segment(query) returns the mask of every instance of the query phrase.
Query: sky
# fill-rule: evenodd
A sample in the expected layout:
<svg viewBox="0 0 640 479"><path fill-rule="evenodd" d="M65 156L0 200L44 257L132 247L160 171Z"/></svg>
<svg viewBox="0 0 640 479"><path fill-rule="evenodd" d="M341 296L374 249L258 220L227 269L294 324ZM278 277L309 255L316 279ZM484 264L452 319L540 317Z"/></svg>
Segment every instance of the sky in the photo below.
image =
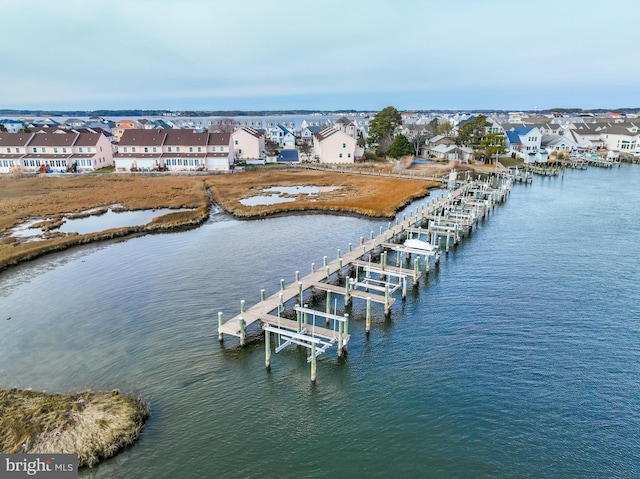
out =
<svg viewBox="0 0 640 479"><path fill-rule="evenodd" d="M0 48L0 109L96 110L101 109L231 110L357 110L376 111L390 105L400 110L529 110L555 108L611 109L640 107L640 59L637 53L638 38L635 27L640 16L639 0L408 0L318 0L314 1L266 0L0 0L1 37Z"/></svg>

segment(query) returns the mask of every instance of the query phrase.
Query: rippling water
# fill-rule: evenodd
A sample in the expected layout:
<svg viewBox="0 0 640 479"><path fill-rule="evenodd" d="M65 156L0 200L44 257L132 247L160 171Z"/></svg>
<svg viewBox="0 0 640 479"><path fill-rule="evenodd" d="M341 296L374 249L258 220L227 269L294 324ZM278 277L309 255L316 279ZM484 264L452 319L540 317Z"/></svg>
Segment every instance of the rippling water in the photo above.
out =
<svg viewBox="0 0 640 479"><path fill-rule="evenodd" d="M306 352L292 348L272 357L272 372L265 371L262 340L240 349L233 337L220 346L216 332L218 310L231 318L244 298L249 306L258 301L262 287L268 296L278 289L280 277L291 283L297 270L304 274L325 255L331 258L387 222L321 215L284 217L240 223L218 212L199 230L93 245L45 258L0 274L0 385L60 392L117 388L149 398L153 413L138 444L80 476L97 478L302 477L640 477L640 277L637 242L640 237L640 167L624 167L566 172L562 178L535 178L533 185L515 185L507 202L500 206L401 302L394 304L390 321L375 307L370 338L365 338L363 304L354 302L348 357L339 361L332 350L318 361L318 384L310 384Z"/></svg>

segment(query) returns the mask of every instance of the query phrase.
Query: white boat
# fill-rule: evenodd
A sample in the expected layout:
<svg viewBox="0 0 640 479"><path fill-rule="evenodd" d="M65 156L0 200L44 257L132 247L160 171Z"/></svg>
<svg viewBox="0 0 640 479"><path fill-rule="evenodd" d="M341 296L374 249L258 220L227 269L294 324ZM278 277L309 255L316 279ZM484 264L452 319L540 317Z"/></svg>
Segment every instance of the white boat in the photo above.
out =
<svg viewBox="0 0 640 479"><path fill-rule="evenodd" d="M408 239L404 242L404 246L408 248L423 250L429 252L436 252L436 247L429 242L417 239Z"/></svg>

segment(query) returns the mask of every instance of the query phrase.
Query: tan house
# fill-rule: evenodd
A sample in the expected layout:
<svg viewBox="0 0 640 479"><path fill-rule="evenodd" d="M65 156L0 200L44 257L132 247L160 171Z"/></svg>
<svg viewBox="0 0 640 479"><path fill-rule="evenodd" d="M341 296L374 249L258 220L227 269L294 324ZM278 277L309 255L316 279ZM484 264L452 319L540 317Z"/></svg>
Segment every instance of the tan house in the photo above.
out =
<svg viewBox="0 0 640 479"><path fill-rule="evenodd" d="M314 155L319 163L354 163L356 156L356 139L348 135L342 131L333 127L328 127L318 132L314 133L313 138Z"/></svg>
<svg viewBox="0 0 640 479"><path fill-rule="evenodd" d="M103 133L82 133L72 132L13 134L18 136L0 142L5 153L19 156L7 157L7 166L10 158L14 166L20 166L23 171L34 172L43 169L49 169L55 172L78 171L91 171L113 165L113 155L111 143ZM0 171L4 172L4 163L0 163L3 165ZM8 149L13 151L8 153Z"/></svg>
<svg viewBox="0 0 640 479"><path fill-rule="evenodd" d="M255 129L251 127L244 127L237 130L232 133L232 139L235 158L245 160L252 160L266 158L265 137L264 132Z"/></svg>
<svg viewBox="0 0 640 479"><path fill-rule="evenodd" d="M358 136L358 128L355 122L345 117L341 117L341 118L335 121L335 127L349 136L357 140Z"/></svg>
<svg viewBox="0 0 640 479"><path fill-rule="evenodd" d="M133 171L155 171L159 170L168 171L229 171L233 163L234 154L231 142L231 133L197 133L191 130L173 129L157 129L153 130L137 129L125 130L118 147L118 152L115 158L116 171L120 172Z"/></svg>
<svg viewBox="0 0 640 479"><path fill-rule="evenodd" d="M138 121L132 120L122 119L124 120L117 121L112 129L113 136L116 142L119 142L121 138L125 131L131 129L135 129L143 127Z"/></svg>

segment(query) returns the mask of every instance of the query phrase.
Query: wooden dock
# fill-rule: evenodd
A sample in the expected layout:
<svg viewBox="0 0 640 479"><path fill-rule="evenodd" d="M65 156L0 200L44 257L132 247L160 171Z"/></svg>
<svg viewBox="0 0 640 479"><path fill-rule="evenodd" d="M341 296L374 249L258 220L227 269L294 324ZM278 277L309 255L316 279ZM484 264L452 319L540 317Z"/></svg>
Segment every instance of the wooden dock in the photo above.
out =
<svg viewBox="0 0 640 479"><path fill-rule="evenodd" d="M329 262L326 257L321 267L312 266L312 271L302 278L296 271L296 281L287 285L281 280L280 290L265 299L263 293L260 301L247 309L241 300L240 312L224 322L223 312L218 313L218 337L222 342L225 334L238 337L242 346L246 343L247 329L257 323L261 325L265 335L265 364L269 368L271 355L271 332L277 339L276 353L285 345L293 344L306 347L312 351L308 359L312 366L312 380L315 380L315 358L337 342L339 356L343 354L350 337L348 330L348 317L331 314L331 295L343 295L345 305L355 299L366 302L366 333L370 331L370 308L372 302L383 304L387 315L395 301L394 292L402 288L402 298L406 296L407 279L411 278L416 285L420 274L418 256L423 256L426 264L425 271L429 271L430 256L434 256L437 265L441 251L428 251L408 248L398 241L407 235L426 234L434 238L445 235L447 253L449 249L449 237L453 238L454 244L460 241L461 233L466 231L497 202L505 200L512 181L503 176L506 185L501 188L490 188L486 183L467 181L458 184L456 189L436 199L389 225L376 236L372 231L369 239L361 238L360 244L354 247L349 245L348 251L343 254L338 250L336 258ZM326 292L326 311L309 310L304 303L304 294L314 290ZM396 252L397 261L404 254L408 260L411 255L415 255L413 270L386 265L387 252L390 248ZM283 318L281 312L290 307L294 301L297 320ZM341 286L332 283L332 279L339 275L346 278ZM380 255L381 263L372 263L373 253ZM316 317L324 318L325 326L316 324ZM441 223L447 214L447 224ZM312 325L308 320L309 315L313 317ZM365 277L360 277L360 269L364 273Z"/></svg>

